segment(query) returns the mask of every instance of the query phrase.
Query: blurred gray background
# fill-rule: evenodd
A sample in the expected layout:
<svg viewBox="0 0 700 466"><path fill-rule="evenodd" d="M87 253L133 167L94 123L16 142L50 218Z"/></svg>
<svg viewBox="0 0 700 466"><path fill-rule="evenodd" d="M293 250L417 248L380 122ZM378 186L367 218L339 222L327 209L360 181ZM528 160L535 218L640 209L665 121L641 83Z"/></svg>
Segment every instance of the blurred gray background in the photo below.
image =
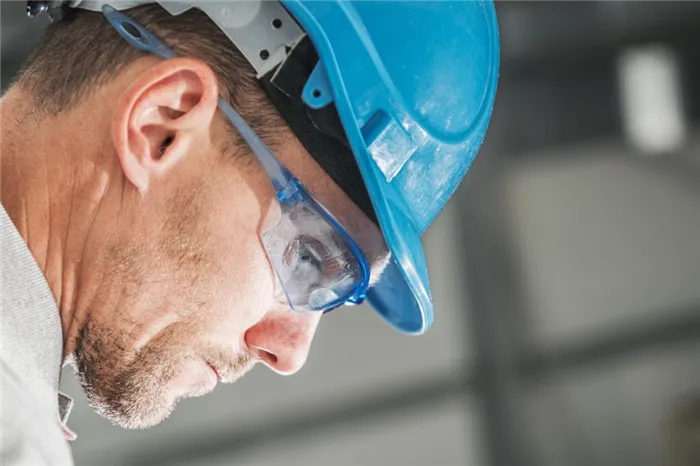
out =
<svg viewBox="0 0 700 466"><path fill-rule="evenodd" d="M69 424L79 436L73 447L78 465L283 465L384 466L395 465L698 466L700 456L700 2L517 2L497 2L502 39L502 75L492 125L484 148L449 207L425 236L436 310L435 326L424 337L400 337L364 307L335 312L323 320L306 367L297 376L284 378L260 367L234 386L218 387L212 395L183 402L171 418L148 431L123 431L90 411L69 368L64 374L61 388L77 398ZM1 1L2 87L6 86L41 33L43 21L24 18L24 2Z"/></svg>

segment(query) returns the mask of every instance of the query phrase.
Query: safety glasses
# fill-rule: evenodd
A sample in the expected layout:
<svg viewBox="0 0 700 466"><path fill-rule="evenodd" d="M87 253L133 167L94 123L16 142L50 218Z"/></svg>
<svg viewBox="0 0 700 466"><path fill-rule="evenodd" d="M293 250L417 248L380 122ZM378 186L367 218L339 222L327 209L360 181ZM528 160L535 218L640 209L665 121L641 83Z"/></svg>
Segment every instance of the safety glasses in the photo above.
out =
<svg viewBox="0 0 700 466"><path fill-rule="evenodd" d="M297 178L279 161L264 143L227 101L219 97L218 106L251 149L266 172L276 192L281 210L280 220L274 225L262 232L261 239L268 258L276 275L276 298L285 297L290 307L296 311L307 311L328 312L344 304L359 304L364 301L369 283L369 266L367 260L357 244L327 210L312 197ZM130 45L166 59L176 57L175 52L148 30L125 14L106 4L101 10L107 20Z"/></svg>

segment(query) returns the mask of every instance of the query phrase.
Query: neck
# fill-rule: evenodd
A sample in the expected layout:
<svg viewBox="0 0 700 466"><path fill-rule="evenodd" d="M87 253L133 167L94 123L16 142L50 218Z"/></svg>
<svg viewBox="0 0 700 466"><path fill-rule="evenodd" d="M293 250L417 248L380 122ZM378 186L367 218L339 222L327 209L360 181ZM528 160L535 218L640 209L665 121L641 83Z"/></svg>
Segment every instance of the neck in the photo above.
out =
<svg viewBox="0 0 700 466"><path fill-rule="evenodd" d="M72 115L38 117L27 105L21 91L12 89L0 102L0 117L3 122L0 132L0 195L2 204L21 235L46 278L59 310L63 332L64 356L72 352L68 340L68 331L75 323L75 301L80 279L80 266L87 237L111 178L109 167L101 161L99 148L91 141L99 141L101 121L80 121ZM80 148L81 153L76 153L76 148Z"/></svg>

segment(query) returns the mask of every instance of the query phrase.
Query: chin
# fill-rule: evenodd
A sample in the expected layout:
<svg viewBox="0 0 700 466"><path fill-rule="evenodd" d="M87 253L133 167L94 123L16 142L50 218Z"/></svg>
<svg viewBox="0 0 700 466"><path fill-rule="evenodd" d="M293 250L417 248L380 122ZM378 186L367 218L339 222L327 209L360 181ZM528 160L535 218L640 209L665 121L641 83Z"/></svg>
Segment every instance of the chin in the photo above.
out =
<svg viewBox="0 0 700 466"><path fill-rule="evenodd" d="M169 417L174 410L179 401L188 398L192 398L204 396L213 390L209 388L204 388L200 389L196 389L191 393L186 396L179 397L173 401L161 404L155 404L148 406L141 405L134 408L133 412L126 413L115 416L111 419L112 423L126 429L145 429L153 427L160 423Z"/></svg>
<svg viewBox="0 0 700 466"><path fill-rule="evenodd" d="M128 430L141 430L148 429L157 425L167 418L172 410L170 411L164 414L160 413L159 415L151 416L145 416L141 415L131 418L124 418L117 420L112 420L112 424Z"/></svg>
<svg viewBox="0 0 700 466"><path fill-rule="evenodd" d="M88 397L91 406L97 413L111 422L115 425L127 429L144 429L152 427L167 419L174 409L176 403L161 395L145 397L145 396L137 398L114 400L107 403L102 400Z"/></svg>
<svg viewBox="0 0 700 466"><path fill-rule="evenodd" d="M112 397L108 403L105 397L87 396L91 405L96 412L116 425L126 429L144 429L152 427L167 419L174 410L178 402L183 399L202 396L211 392L214 386L206 384L195 385L186 393L179 393L167 385L157 387L151 386L148 390L139 391L123 392L117 397Z"/></svg>
<svg viewBox="0 0 700 466"><path fill-rule="evenodd" d="M168 417L174 409L177 400L162 382L147 375L140 377L132 373L123 373L120 377L106 379L93 373L89 379L83 376L79 378L84 389L89 404L96 413L118 426L127 429L144 429L157 425Z"/></svg>
<svg viewBox="0 0 700 466"><path fill-rule="evenodd" d="M216 384L215 374L200 358L189 355L188 349L163 341L155 341L136 351L130 348L129 341L117 341L113 335L102 336L92 327L92 334L85 331L78 342L73 360L78 379L84 390L90 405L96 412L116 425L128 429L145 429L156 425L169 417L180 399L203 395L211 391ZM116 348L110 352L104 348Z"/></svg>

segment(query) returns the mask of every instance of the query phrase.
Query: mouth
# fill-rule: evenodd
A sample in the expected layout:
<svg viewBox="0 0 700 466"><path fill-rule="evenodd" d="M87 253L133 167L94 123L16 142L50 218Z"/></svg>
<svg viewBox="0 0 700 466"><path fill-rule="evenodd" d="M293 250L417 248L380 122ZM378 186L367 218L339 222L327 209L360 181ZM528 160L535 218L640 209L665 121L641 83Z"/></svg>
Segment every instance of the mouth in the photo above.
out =
<svg viewBox="0 0 700 466"><path fill-rule="evenodd" d="M217 381L223 383L232 383L239 379L254 365L255 361L246 352L240 355L232 357L230 360L217 358L203 358L203 361L208 365L212 372L216 377Z"/></svg>
<svg viewBox="0 0 700 466"><path fill-rule="evenodd" d="M211 364L207 362L207 364L209 367L214 373L215 374L218 381L221 381L221 377L219 373L215 367Z"/></svg>

